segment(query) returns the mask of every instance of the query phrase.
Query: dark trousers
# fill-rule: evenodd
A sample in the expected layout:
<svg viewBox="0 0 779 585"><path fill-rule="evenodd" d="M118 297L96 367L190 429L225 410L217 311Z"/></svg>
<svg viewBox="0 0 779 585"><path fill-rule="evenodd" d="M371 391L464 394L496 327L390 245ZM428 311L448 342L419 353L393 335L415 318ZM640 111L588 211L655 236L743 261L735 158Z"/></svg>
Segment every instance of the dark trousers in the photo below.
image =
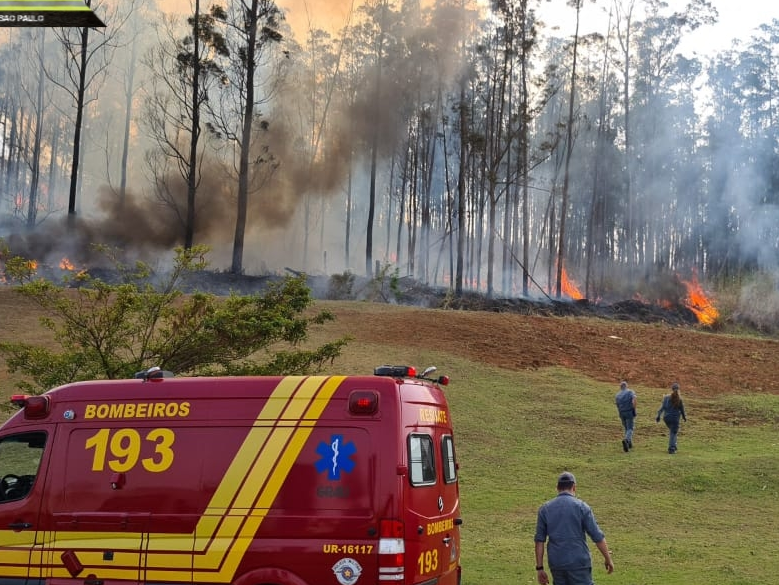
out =
<svg viewBox="0 0 779 585"><path fill-rule="evenodd" d="M562 570L550 569L553 585L594 585L592 578L592 571L591 566L587 568L571 570Z"/></svg>
<svg viewBox="0 0 779 585"><path fill-rule="evenodd" d="M679 419L664 418L664 422L669 430L669 438L668 447L669 451L677 451L677 440L680 424Z"/></svg>

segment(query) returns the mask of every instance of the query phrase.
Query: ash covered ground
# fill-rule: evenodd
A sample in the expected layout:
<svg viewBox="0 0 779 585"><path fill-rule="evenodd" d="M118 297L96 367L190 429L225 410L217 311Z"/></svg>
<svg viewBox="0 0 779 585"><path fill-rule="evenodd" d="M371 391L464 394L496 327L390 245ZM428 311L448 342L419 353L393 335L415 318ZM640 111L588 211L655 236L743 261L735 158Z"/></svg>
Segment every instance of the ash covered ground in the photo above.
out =
<svg viewBox="0 0 779 585"><path fill-rule="evenodd" d="M609 303L593 302L585 299L577 300L558 300L546 297L537 299L496 297L488 298L485 294L474 292L465 292L458 298L447 288L430 286L411 278L385 279L371 279L352 275L316 276L307 275L307 281L314 298L322 300L360 300L412 306L418 307L548 316L595 317L647 323L663 323L682 326L699 324L695 313L681 303L672 303L666 307L632 299ZM183 287L186 292L201 291L219 295L238 294L252 294L262 290L271 282L280 282L283 276L255 276L206 271L188 275ZM290 269L290 274L301 274Z"/></svg>

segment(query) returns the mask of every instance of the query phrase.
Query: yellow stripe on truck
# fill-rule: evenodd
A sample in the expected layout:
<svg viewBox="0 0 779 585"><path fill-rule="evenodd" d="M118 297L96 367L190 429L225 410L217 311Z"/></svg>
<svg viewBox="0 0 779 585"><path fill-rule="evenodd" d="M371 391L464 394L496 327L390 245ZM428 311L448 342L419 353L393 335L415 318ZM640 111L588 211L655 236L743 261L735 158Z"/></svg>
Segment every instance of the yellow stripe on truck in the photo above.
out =
<svg viewBox="0 0 779 585"><path fill-rule="evenodd" d="M227 582L231 581L248 547L281 488L294 462L298 457L313 428L313 424L317 421L344 378L344 376L325 378L319 377L307 379L295 396L303 399L292 402L282 416L282 420L295 420L297 425L288 442L284 453L274 461L268 481L264 488L257 490L258 495L250 515L246 519L245 525L229 547L227 559L217 572L218 578L214 578L213 569L219 565L201 563L201 557L196 556L193 581L206 581ZM317 402L317 396L320 407L309 408L312 402ZM281 428L274 432L282 432ZM303 426L302 422L309 422ZM259 419L263 416L261 412Z"/></svg>
<svg viewBox="0 0 779 585"><path fill-rule="evenodd" d="M95 573L98 578L136 580L139 566L144 581L184 581L218 583L230 583L246 552L316 424L345 376L284 377L271 394L218 486L192 534L105 532L69 532L45 533L46 556L33 553L31 573L48 578L72 578L58 558L63 550L74 550L84 567L83 574ZM1 568L5 576L26 576L29 549L32 545L32 534L24 533L26 538L10 539L10 531L1 531L4 561L18 562L23 566ZM142 552L123 551L107 562L102 560L103 551L124 549L139 542L148 537L146 550ZM15 549L9 558L9 545ZM40 557L48 556L48 564ZM120 558L122 567L116 567Z"/></svg>

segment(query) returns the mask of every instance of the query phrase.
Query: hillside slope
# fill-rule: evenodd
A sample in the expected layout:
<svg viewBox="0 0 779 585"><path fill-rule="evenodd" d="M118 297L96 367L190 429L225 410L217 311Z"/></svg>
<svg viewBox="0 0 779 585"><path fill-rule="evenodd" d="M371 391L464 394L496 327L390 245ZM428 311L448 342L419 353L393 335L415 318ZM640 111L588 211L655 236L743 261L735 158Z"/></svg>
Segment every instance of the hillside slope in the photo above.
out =
<svg viewBox="0 0 779 585"><path fill-rule="evenodd" d="M358 352L361 343L377 343L406 348L413 347L441 350L483 363L514 370L561 366L577 371L595 380L617 384L621 378L637 385L664 388L678 379L685 394L703 396L737 392L779 393L779 341L769 339L740 337L702 331L693 327L638 323L597 318L532 316L508 313L417 308L359 301L317 301L317 307L329 309L337 318L315 334L316 341L348 334L354 338L345 352ZM36 306L8 288L0 287L0 339L45 343L49 338L38 322L42 314ZM3 363L0 359L0 389L7 394L14 390Z"/></svg>
<svg viewBox="0 0 779 585"><path fill-rule="evenodd" d="M775 374L779 365L779 344L776 340L705 332L697 328L618 321L596 318L529 316L510 313L424 309L373 304L325 301L317 303L335 314L337 321L326 326L334 334L348 333L355 338L351 345L358 347L360 343L378 343L408 347L440 349L476 361L512 370L561 366L577 371L595 380L616 384L623 378L639 385L663 388L678 380L685 394L701 396L750 392L779 394L779 379Z"/></svg>

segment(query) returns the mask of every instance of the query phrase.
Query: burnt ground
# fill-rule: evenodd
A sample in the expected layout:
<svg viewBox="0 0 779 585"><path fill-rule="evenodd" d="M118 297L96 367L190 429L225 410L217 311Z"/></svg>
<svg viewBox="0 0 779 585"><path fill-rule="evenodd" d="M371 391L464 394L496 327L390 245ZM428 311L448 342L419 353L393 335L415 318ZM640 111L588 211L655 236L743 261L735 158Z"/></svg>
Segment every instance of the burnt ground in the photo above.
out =
<svg viewBox="0 0 779 585"><path fill-rule="evenodd" d="M482 294L467 292L456 298L446 289L428 286L409 278L400 278L393 282L388 279L382 282L352 276L347 280L338 275L334 276L308 276L307 280L315 298L331 300L356 300L405 305L423 308L441 308L457 310L566 317L596 317L646 323L665 323L675 325L696 325L698 321L694 313L678 302L666 308L636 300L627 300L608 303L597 303L586 300L556 300L549 297L542 297L535 299L511 298L488 298ZM283 278L279 276L246 276L214 272L202 272L192 276L183 288L188 291L201 290L221 295L236 292L240 294L250 294L266 287L269 282L278 282ZM290 270L291 274L300 274Z"/></svg>
<svg viewBox="0 0 779 585"><path fill-rule="evenodd" d="M680 304L663 307L629 299L608 304L585 301L566 301L515 299L487 299L483 295L467 294L458 299L442 291L402 280L390 301L419 308L400 311L367 311L349 304L332 303L327 306L336 315L340 330L348 331L359 342L392 343L403 347L436 348L480 362L512 370L562 366L579 372L593 379L616 385L624 378L639 386L668 388L673 381L679 381L685 394L702 397L732 393L754 392L779 394L779 340L762 336L731 335L725 331L744 328L721 321L713 327L701 326L694 312Z"/></svg>
<svg viewBox="0 0 779 585"><path fill-rule="evenodd" d="M731 336L721 333L706 333L693 326L683 326L660 323L651 324L600 317L564 317L493 312L419 309L373 313L355 305L334 303L327 306L337 317L338 329L354 336L354 343L383 343L406 347L435 348L476 361L512 370L534 369L560 365L616 387L621 378L639 386L667 388L678 379L685 394L703 397L730 393L759 392L779 394L779 379L775 373L779 364L779 343L774 340Z"/></svg>
<svg viewBox="0 0 779 585"><path fill-rule="evenodd" d="M685 394L702 397L733 393L755 392L779 394L779 378L775 375L779 364L779 342L762 338L735 336L702 330L697 326L642 322L604 317L560 316L509 312L417 309L400 311L374 312L349 304L332 303L326 307L336 315L339 331L347 332L354 337L353 343L385 343L406 347L435 348L476 361L512 370L533 369L554 366L566 367L616 387L621 378L639 386L667 388L678 379Z"/></svg>
<svg viewBox="0 0 779 585"><path fill-rule="evenodd" d="M744 328L721 321L711 328L700 325L694 312L679 303L663 306L630 299L611 303L539 299L493 298L469 292L457 299L445 290L426 286L405 277L393 283L323 276L307 278L315 298L326 300L354 300L375 303L375 310L348 303L328 303L327 307L336 317L333 333L352 335L354 343L367 342L440 349L480 362L514 370L560 366L575 370L593 379L616 385L623 378L638 386L668 388L673 381L679 381L685 394L702 397L729 393L760 392L779 394L779 340L762 336L730 335L726 331ZM249 293L263 287L263 277L240 277L210 273L197 278L197 286L218 294ZM381 306L388 303L408 306L404 311L388 311Z"/></svg>
<svg viewBox="0 0 779 585"><path fill-rule="evenodd" d="M698 324L694 313L682 306L663 308L633 300L604 304L587 302L515 299L490 299L471 293L457 299L445 292L402 279L393 285L364 282L341 282L330 277L309 278L314 298L331 301L325 305L337 319L326 327L330 336L352 335L354 345L363 342L438 349L487 364L513 370L561 366L615 386L620 379L628 379L633 385L665 388L678 379L684 394L701 397L733 393L756 392L779 394L779 341L774 338L728 334L728 325L720 323L715 331ZM39 310L5 286L0 288L0 341L16 340L35 341ZM259 291L276 277L250 277L208 272L189 282L188 290L201 290L222 295L232 292L247 294ZM0 363L0 388L10 393L11 387L4 364ZM387 304L408 305L402 310L388 310Z"/></svg>

